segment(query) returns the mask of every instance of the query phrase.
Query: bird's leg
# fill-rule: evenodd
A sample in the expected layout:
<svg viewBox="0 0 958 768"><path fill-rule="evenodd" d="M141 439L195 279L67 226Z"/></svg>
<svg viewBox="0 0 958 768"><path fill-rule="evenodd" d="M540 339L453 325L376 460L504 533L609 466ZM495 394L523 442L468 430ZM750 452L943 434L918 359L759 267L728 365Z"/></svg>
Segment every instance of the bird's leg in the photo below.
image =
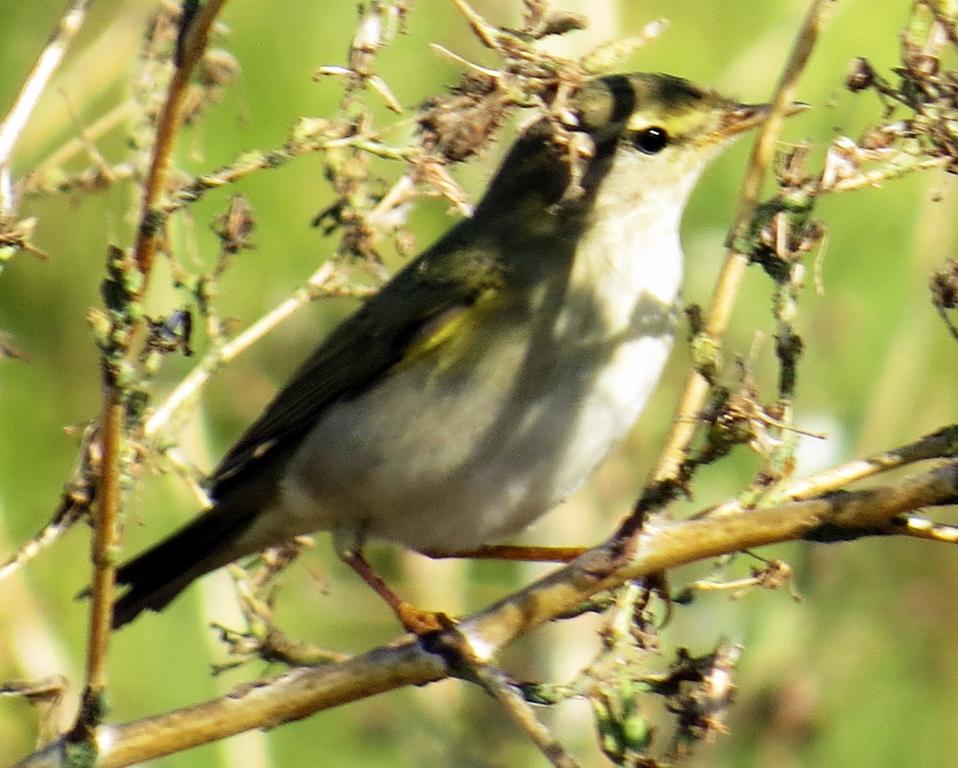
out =
<svg viewBox="0 0 958 768"><path fill-rule="evenodd" d="M473 549L454 552L432 551L422 552L427 556L434 559L459 558L464 559L487 559L532 562L549 562L568 563L588 550L584 547L568 547L493 545L484 545Z"/></svg>
<svg viewBox="0 0 958 768"><path fill-rule="evenodd" d="M338 557L349 566L383 599L406 630L419 635L448 628L453 624L452 620L444 614L420 610L400 598L369 565L362 553L365 537L363 526L352 523L343 523L334 527L332 533L333 546Z"/></svg>

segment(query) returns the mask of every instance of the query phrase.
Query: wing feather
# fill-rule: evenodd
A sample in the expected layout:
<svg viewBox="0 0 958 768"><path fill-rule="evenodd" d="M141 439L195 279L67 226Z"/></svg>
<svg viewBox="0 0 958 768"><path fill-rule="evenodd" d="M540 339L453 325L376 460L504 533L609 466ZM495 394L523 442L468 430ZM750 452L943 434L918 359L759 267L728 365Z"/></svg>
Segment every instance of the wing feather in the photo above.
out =
<svg viewBox="0 0 958 768"><path fill-rule="evenodd" d="M219 498L236 484L241 484L264 456L305 436L326 408L336 401L358 395L385 375L423 342L424 333L432 339L441 339L446 316L453 322L460 309L471 306L482 292L501 282L502 268L492 249L467 245L470 221L455 227L447 236L394 277L385 287L332 332L325 342L309 356L261 415L229 450L209 480L211 496Z"/></svg>

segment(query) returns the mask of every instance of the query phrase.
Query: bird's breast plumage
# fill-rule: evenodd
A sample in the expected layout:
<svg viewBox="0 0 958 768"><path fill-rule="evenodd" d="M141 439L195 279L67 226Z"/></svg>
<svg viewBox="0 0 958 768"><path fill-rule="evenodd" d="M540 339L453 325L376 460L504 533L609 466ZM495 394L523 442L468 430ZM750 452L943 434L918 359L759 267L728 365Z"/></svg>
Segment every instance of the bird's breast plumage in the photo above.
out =
<svg viewBox="0 0 958 768"><path fill-rule="evenodd" d="M625 210L593 223L581 237L570 264L519 297L504 295L470 308L456 339L421 354L360 396L331 405L305 440L284 477L279 508L272 513L273 524L309 531L330 528L341 522L363 522L369 534L421 550L458 551L494 541L519 531L575 491L634 423L658 379L669 352L675 324L675 302L682 271L677 235L633 221ZM548 253L528 253L526 258L550 258Z"/></svg>

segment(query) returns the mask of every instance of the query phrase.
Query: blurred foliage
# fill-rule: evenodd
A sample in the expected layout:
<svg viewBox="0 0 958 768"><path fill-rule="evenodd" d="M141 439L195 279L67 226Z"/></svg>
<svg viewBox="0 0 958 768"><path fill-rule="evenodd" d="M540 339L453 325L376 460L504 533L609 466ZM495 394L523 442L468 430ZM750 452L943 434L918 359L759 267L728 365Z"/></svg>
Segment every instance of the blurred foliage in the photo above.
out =
<svg viewBox="0 0 958 768"><path fill-rule="evenodd" d="M787 559L796 572L802 603L783 590L702 594L670 617L662 663L680 645L705 654L723 638L742 644L728 734L699 751L692 766L958 766L957 609L958 558L944 547L912 540L866 540L851 545L782 547L761 554ZM956 189L938 170L874 189L822 199L818 212L830 230L820 264L824 295L805 292L797 325L807 344L799 373L796 416L800 426L828 432L828 441L802 440L800 472L895 445L956 419L958 352L928 299L928 274L956 253ZM27 360L0 360L0 557L12 551L46 523L75 459L79 430L97 412L100 393L97 352L84 319L97 297L107 245L131 242L136 191L122 182L103 191L29 199L22 214L39 217L34 241L51 259L19 255L0 276L0 328ZM253 733L156 762L163 766L315 765L416 766L426 763L481 767L541 764L542 760L487 697L469 686L449 681L358 703L262 734ZM311 80L316 67L344 62L356 19L354 3L232 3L216 44L236 57L243 72L203 120L180 135L176 162L193 173L214 169L246 151L280 146L295 119L334 112L343 91L335 79ZM677 73L748 101L766 99L807 4L798 0L676 3L665 0L567 2L560 7L588 14L590 26L550 44L570 56L664 16L670 29L630 60L630 68ZM218 308L241 328L281 300L337 247L309 222L332 201L315 154L211 194L174 223L174 246L181 260L213 269L219 246L210 225L237 191L249 198L255 219L252 248L239 251L221 283ZM206 622L237 620L228 576L218 572L159 615L147 615L113 639L111 719L127 720L201 699L266 671L253 665L211 679L209 665L224 659ZM87 611L73 596L88 580L86 528L80 526L25 570L0 584L0 680L63 674L78 688L82 673ZM151 3L144 0L100 0L18 145L14 173L24 173L123 98ZM799 96L816 108L788 123L785 137L821 148L838 132L853 135L882 112L874 94L852 95L842 85L851 57L866 56L881 73L897 64L899 30L908 18L910 2L840 2L802 81ZM184 449L207 469L335 319L350 307L348 299L310 305L214 378L182 437ZM627 509L664 435L689 358L679 344L664 381L632 436L583 491L529 532L528 542L560 544L598 541ZM394 620L370 592L338 564L320 536L317 548L289 573L278 606L278 623L292 633L347 652L394 637ZM376 66L403 105L413 106L457 81L458 67L430 50L433 41L474 60L489 60L450 1L420 0L409 13L409 32L383 51ZM437 562L383 548L372 553L401 592L420 604L454 613L475 609L547 567ZM685 215L686 300L705 303L716 271L747 148L744 142L710 169ZM61 1L6 0L0 54L0 105L8 105L61 10ZM506 666L524 679L562 680L595 651L588 619L545 628L509 652ZM153 472L132 495L123 551L137 551L193 514L194 503L175 477ZM757 329L772 330L769 280L751 270L727 348L747 356ZM758 462L744 449L698 476L689 510L722 500L748 481ZM585 765L602 765L587 703L574 701L545 716ZM0 700L0 761L30 751L37 714L20 699ZM421 248L450 224L449 203L426 198L409 219ZM507 139L452 173L475 200ZM160 313L188 300L171 286L165 263L158 263L149 302ZM490 0L475 5L497 24L516 25L519 2ZM773 343L765 338L752 362L762 387L774 383ZM162 394L191 368L191 360L170 355L155 388ZM121 153L124 137L118 131L96 146L106 158ZM698 566L671 575L673 589L703 573ZM395 179L400 167L382 161L376 169ZM730 572L740 576L750 565L739 557Z"/></svg>

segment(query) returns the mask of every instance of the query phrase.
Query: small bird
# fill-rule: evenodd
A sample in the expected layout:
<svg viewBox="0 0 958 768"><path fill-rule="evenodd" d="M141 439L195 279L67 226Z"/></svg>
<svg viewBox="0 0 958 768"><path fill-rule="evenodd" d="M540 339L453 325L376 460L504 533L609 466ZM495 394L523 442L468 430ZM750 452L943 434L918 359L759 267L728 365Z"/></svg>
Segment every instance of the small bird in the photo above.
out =
<svg viewBox="0 0 958 768"><path fill-rule="evenodd" d="M381 594L408 629L422 628L421 618L380 580L361 555L369 536L425 553L465 553L517 533L575 491L635 422L663 370L674 335L683 262L679 231L684 205L703 169L733 138L765 119L768 106L741 104L665 73L606 76L588 81L571 100L572 129L542 118L515 141L471 217L460 221L329 335L225 456L208 481L213 506L164 541L117 569L117 582L129 587L114 604L113 627L123 626L145 609L161 610L196 578L246 555L306 533L331 530L337 554ZM575 174L569 156L568 131L592 144Z"/></svg>

